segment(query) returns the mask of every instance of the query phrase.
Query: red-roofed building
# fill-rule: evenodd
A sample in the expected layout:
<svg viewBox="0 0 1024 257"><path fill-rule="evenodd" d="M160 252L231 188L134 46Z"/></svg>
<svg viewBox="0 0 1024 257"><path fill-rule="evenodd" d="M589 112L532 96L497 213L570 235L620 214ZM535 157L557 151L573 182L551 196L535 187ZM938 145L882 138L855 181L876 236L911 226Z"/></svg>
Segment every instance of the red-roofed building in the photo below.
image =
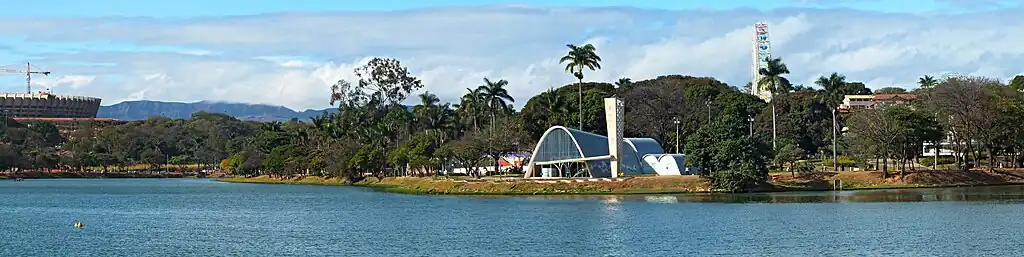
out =
<svg viewBox="0 0 1024 257"><path fill-rule="evenodd" d="M898 104L904 104L917 99L919 97L915 94L879 94L875 95L846 95L843 102L839 107L840 112L848 112L860 109L870 109L879 106Z"/></svg>

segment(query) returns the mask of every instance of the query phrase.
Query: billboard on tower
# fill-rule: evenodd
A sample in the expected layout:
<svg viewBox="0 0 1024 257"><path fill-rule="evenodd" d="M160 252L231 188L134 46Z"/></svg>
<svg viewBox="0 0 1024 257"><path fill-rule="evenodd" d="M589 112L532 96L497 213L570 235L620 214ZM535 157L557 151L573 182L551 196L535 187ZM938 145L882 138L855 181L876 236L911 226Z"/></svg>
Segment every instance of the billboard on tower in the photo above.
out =
<svg viewBox="0 0 1024 257"><path fill-rule="evenodd" d="M762 85L759 83L761 79L760 70L766 67L771 57L771 51L768 27L766 23L756 23L754 27L754 34L752 54L753 59L752 68L751 94L755 95L766 101L771 101L771 94L768 85Z"/></svg>

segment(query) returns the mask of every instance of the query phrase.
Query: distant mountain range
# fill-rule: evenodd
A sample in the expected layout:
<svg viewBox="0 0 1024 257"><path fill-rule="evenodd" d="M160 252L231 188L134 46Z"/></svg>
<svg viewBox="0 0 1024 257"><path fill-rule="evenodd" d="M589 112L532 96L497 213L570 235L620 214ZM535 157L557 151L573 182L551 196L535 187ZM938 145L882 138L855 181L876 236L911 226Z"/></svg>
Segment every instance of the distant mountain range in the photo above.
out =
<svg viewBox="0 0 1024 257"><path fill-rule="evenodd" d="M334 110L334 108L304 110L300 112L281 106L262 104L251 104L203 101L190 103L151 101L143 100L141 101L127 101L112 105L100 107L97 116L101 118L111 118L123 120L143 120L155 116L162 116L172 118L189 118L192 113L200 111L228 114L242 120L259 121L286 121L295 118L302 120L307 120L311 117L317 116L326 111Z"/></svg>

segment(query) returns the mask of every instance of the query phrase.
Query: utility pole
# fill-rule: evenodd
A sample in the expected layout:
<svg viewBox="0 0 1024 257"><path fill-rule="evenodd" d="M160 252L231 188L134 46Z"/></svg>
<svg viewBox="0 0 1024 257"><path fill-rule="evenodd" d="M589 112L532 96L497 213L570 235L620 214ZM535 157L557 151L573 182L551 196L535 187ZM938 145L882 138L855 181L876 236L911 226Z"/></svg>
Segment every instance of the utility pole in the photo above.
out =
<svg viewBox="0 0 1024 257"><path fill-rule="evenodd" d="M679 147L680 141L680 121L678 117L674 117L673 119L673 123L675 124L676 133L675 144L675 153L678 154L680 153Z"/></svg>

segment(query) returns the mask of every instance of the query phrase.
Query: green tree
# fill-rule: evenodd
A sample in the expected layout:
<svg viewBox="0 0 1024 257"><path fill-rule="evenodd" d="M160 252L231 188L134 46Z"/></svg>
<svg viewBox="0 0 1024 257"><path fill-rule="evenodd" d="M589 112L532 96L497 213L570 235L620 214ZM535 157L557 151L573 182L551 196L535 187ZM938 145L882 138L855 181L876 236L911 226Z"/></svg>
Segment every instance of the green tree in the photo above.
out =
<svg viewBox="0 0 1024 257"><path fill-rule="evenodd" d="M700 175L708 179L714 189L732 192L753 190L767 181L767 168L764 150L754 138L745 135L744 129L747 125L742 117L734 115L723 115L707 126L703 126L694 134L689 136L687 143L687 164L698 167Z"/></svg>
<svg viewBox="0 0 1024 257"><path fill-rule="evenodd" d="M788 92L791 83L783 76L790 73L787 66L782 62L781 58L776 58L768 61L767 66L759 69L760 79L757 83L759 87L768 89L773 99L778 92ZM772 99L768 99L772 109L772 148L776 147L776 140L777 134L776 121L777 117L776 112L776 106Z"/></svg>
<svg viewBox="0 0 1024 257"><path fill-rule="evenodd" d="M1024 92L1024 75L1016 75L1016 76L1012 78L1009 84L1009 87L1015 91L1020 92Z"/></svg>
<svg viewBox="0 0 1024 257"><path fill-rule="evenodd" d="M458 140L449 142L441 147L450 153L452 158L458 166L464 169L468 175L475 177L480 177L479 167L483 160L482 156L484 156L487 152L488 147L485 136L478 133L471 133Z"/></svg>
<svg viewBox="0 0 1024 257"><path fill-rule="evenodd" d="M601 68L600 63L602 60L600 56L596 53L596 47L591 44L580 46L570 44L566 45L569 49L568 53L559 60L559 63L566 64L565 72L573 74L578 80L579 104L579 129L583 130L583 86L584 70L587 69L594 71Z"/></svg>
<svg viewBox="0 0 1024 257"><path fill-rule="evenodd" d="M630 90L633 84L631 79L623 77L623 78L618 79L615 83L615 85L619 92L626 92Z"/></svg>
<svg viewBox="0 0 1024 257"><path fill-rule="evenodd" d="M838 145L838 120L837 116L838 108L846 95L851 93L844 76L837 73L833 73L827 77L821 76L814 83L824 89L818 95L822 103L828 107L832 118L832 137L831 135L832 143L833 170L838 172L838 157L837 153Z"/></svg>
<svg viewBox="0 0 1024 257"><path fill-rule="evenodd" d="M884 87L886 88L881 88L877 90L875 90L875 94L904 94L908 93L905 88L891 87Z"/></svg>
<svg viewBox="0 0 1024 257"><path fill-rule="evenodd" d="M494 123L498 113L506 113L511 111L507 104L514 103L514 98L511 97L505 88L509 83L505 80L492 81L487 78L484 78L484 84L478 87L479 96L489 110L491 121L491 126L493 130Z"/></svg>
<svg viewBox="0 0 1024 257"><path fill-rule="evenodd" d="M777 148L774 158L774 162L780 167L786 167L787 163L789 166L787 169L791 171L791 175L795 177L795 173L796 171L795 166L795 162L803 158L805 154L804 150L799 148L796 143L790 142L784 142L781 147Z"/></svg>
<svg viewBox="0 0 1024 257"><path fill-rule="evenodd" d="M451 129L453 125L454 113L450 108L450 104L446 103L442 105L438 104L440 101L435 95L427 92L420 95L421 103L413 107L413 114L415 112L416 120L420 122L423 129L430 131L435 135L439 145L444 142L447 129Z"/></svg>
<svg viewBox="0 0 1024 257"><path fill-rule="evenodd" d="M933 77L929 75L926 75L918 79L918 84L920 88L927 89L933 88L939 84L939 82Z"/></svg>
<svg viewBox="0 0 1024 257"><path fill-rule="evenodd" d="M550 127L559 123L558 118L558 114L570 113L569 105L565 97L557 93L552 89L548 89L547 91L539 95L539 103L542 108L543 116L546 117L546 125Z"/></svg>
<svg viewBox="0 0 1024 257"><path fill-rule="evenodd" d="M471 126L474 130L479 129L479 118L484 109L486 109L486 104L481 96L480 88L474 89L467 88L467 93L460 98L460 102L457 108L460 118L466 120L468 124L473 124Z"/></svg>
<svg viewBox="0 0 1024 257"><path fill-rule="evenodd" d="M549 120L552 125L556 123L564 125L574 119L576 119L577 114L568 107L563 110L556 108L553 110L547 109L548 105L543 98L546 97L541 94L533 97L528 100L521 112L517 113L517 117L522 119L525 127L524 128L534 139L539 138L544 131L549 128ZM583 111L586 122L583 130L585 131L602 134L605 129L603 111L604 113L603 99L612 95L616 92L613 85L608 83L583 83L584 93ZM565 100L567 106L570 99L575 98L577 93L576 82L565 86L554 89L554 93L557 97Z"/></svg>
<svg viewBox="0 0 1024 257"><path fill-rule="evenodd" d="M849 125L850 131L850 138L857 152L865 156L870 156L876 159L882 159L882 177L887 178L889 174L888 165L888 159L894 155L893 146L901 145L898 143L905 134L906 125L904 120L897 119L898 115L892 115L894 109L886 108L884 109L871 109L855 112L851 117L851 121Z"/></svg>

